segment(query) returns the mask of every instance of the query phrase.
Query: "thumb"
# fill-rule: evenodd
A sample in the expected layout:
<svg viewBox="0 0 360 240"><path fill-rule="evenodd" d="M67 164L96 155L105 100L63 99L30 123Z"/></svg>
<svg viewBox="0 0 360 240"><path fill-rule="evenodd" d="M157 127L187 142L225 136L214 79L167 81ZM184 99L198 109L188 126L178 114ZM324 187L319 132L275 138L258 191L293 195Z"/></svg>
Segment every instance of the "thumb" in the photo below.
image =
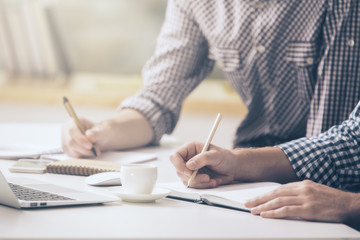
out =
<svg viewBox="0 0 360 240"><path fill-rule="evenodd" d="M100 127L97 125L96 125L91 128L87 130L86 130L85 134L90 141L94 143L97 139L99 134L101 131L101 127Z"/></svg>
<svg viewBox="0 0 360 240"><path fill-rule="evenodd" d="M79 119L82 125L85 129L86 130L92 128L94 125L95 124L91 121L85 118L82 117L80 118Z"/></svg>

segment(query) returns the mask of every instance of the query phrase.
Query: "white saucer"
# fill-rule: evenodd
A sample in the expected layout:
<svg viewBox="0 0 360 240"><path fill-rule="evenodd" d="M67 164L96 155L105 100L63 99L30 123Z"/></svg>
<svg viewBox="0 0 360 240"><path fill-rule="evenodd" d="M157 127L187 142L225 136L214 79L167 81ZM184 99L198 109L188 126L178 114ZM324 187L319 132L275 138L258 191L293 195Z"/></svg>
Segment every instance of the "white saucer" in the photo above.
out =
<svg viewBox="0 0 360 240"><path fill-rule="evenodd" d="M122 199L122 201L130 202L143 203L150 202L154 202L154 201L165 197L170 194L170 190L161 188L154 188L153 192L150 194L136 194L124 192L121 188L117 188L115 189L110 189L110 191L118 196Z"/></svg>

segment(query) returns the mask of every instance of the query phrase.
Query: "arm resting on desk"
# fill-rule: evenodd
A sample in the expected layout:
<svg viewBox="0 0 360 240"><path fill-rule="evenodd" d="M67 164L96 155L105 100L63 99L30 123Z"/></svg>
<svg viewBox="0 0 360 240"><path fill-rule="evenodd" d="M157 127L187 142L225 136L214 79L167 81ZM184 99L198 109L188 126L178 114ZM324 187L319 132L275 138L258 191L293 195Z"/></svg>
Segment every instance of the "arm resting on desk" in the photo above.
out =
<svg viewBox="0 0 360 240"><path fill-rule="evenodd" d="M104 120L98 123L94 123L84 118L80 119L86 131L84 136L72 121L70 121L62 128L62 146L64 150L68 155L76 157L87 156L92 156L91 147L94 145L98 153L108 150L116 150L134 148L146 145L152 141L154 136L153 129L141 113L131 109L124 109L112 118Z"/></svg>

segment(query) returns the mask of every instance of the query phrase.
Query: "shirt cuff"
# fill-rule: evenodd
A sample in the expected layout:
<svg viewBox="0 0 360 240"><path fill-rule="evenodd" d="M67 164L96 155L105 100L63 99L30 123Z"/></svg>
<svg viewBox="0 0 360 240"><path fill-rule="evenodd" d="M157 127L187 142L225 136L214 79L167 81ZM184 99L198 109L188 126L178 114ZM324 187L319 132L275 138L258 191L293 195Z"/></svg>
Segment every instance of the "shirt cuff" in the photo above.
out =
<svg viewBox="0 0 360 240"><path fill-rule="evenodd" d="M296 174L300 180L310 179L316 182L321 183L333 187L339 188L340 184L338 175L336 167L330 156L327 152L330 142L326 140L319 138L314 137L312 138L303 138L292 141L282 144L275 146L283 150L290 162Z"/></svg>

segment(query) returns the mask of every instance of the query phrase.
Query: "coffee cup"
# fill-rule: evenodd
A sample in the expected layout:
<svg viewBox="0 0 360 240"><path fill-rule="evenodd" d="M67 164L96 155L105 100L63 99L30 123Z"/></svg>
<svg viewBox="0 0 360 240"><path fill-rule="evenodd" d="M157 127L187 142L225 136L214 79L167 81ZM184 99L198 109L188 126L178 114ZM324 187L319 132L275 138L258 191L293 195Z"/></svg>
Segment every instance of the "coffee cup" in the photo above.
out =
<svg viewBox="0 0 360 240"><path fill-rule="evenodd" d="M120 174L121 178L122 187L124 192L134 194L151 194L153 190L157 180L157 166L150 164L127 164L121 166Z"/></svg>

